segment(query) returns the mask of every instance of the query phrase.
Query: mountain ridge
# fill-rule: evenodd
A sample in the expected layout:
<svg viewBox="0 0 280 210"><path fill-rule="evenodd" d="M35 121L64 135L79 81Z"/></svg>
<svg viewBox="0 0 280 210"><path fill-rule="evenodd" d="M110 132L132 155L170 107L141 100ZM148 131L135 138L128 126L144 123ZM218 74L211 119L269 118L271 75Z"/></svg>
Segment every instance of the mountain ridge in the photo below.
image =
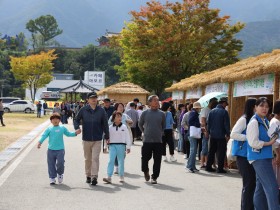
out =
<svg viewBox="0 0 280 210"><path fill-rule="evenodd" d="M62 0L58 1L54 0L12 0L0 0L0 34L13 36L23 31L28 38L31 34L25 28L26 23L31 19L34 19L40 16L49 14L54 16L58 22L59 28L63 30L63 34L59 35L56 39L60 44L69 47L82 47L92 43L96 44L96 39L105 34L106 30L114 32L118 32L124 27L124 21L129 21L130 17L128 13L132 10L139 10L141 5L145 5L146 0L119 0L116 4L116 0L83 0L79 1L69 0ZM278 30L272 29L279 26L277 19L280 20L280 13L276 12L280 5L280 1L276 0L270 0L269 3L258 0L235 0L229 1L213 0L209 3L211 8L218 8L221 10L220 15L231 15L230 22L246 22L246 27L236 36L244 42L244 49L245 55L242 51L241 56L245 57L254 53L251 45L259 45L259 43L252 43L252 40L261 40L256 39L254 29L269 39L261 41L266 45L272 46L267 42L271 39L274 45L278 39ZM252 48L252 53L247 50ZM166 0L160 0L163 4ZM251 40L247 37L254 37ZM260 29L266 30L261 32ZM272 34L273 30L276 34ZM274 27L270 24L275 24ZM170 0L173 2L176 0ZM259 52L258 48L256 51Z"/></svg>

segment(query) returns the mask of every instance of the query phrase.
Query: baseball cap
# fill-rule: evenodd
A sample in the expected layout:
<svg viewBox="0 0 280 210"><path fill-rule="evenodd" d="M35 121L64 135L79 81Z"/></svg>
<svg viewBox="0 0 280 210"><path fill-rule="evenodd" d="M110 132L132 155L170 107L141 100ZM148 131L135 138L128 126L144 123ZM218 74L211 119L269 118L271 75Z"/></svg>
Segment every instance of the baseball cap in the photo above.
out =
<svg viewBox="0 0 280 210"><path fill-rule="evenodd" d="M224 101L228 106L228 99L226 97L222 97L221 99L220 97L219 103L223 103Z"/></svg>
<svg viewBox="0 0 280 210"><path fill-rule="evenodd" d="M96 97L97 99L97 95L96 92L92 92L87 94L87 98L91 98Z"/></svg>

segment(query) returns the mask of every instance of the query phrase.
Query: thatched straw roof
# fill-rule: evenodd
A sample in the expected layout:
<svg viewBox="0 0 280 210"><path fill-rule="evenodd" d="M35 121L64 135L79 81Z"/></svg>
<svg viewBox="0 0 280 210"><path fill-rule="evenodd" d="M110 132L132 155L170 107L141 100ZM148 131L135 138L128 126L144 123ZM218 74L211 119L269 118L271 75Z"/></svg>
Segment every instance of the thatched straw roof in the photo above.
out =
<svg viewBox="0 0 280 210"><path fill-rule="evenodd" d="M258 56L245 59L233 64L220 68L216 70L199 74L184 79L168 88L165 89L166 91L171 92L177 90L183 90L192 89L198 87L204 86L215 83L221 83L238 81L243 80L248 80L264 74L280 72L280 48L269 53L262 54Z"/></svg>
<svg viewBox="0 0 280 210"><path fill-rule="evenodd" d="M149 92L137 85L132 83L126 82L122 82L105 88L97 92L98 95L111 94L145 94L149 94Z"/></svg>

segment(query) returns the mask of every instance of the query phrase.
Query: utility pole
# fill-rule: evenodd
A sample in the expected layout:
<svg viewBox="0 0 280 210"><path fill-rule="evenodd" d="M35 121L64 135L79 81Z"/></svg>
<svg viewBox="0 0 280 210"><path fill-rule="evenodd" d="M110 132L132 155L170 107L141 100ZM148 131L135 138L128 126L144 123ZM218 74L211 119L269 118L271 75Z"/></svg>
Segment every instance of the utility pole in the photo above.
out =
<svg viewBox="0 0 280 210"><path fill-rule="evenodd" d="M0 80L1 90L1 97L3 97L3 93L4 85L4 80Z"/></svg>

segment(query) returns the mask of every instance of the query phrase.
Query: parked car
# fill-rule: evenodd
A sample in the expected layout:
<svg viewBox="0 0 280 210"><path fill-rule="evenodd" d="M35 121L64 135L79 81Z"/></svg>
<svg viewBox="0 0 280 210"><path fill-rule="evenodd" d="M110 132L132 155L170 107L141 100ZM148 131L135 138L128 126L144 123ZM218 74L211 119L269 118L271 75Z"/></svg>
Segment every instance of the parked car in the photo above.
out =
<svg viewBox="0 0 280 210"><path fill-rule="evenodd" d="M3 106L4 106L16 100L20 100L22 98L14 97L0 97L0 99L2 99Z"/></svg>
<svg viewBox="0 0 280 210"><path fill-rule="evenodd" d="M4 112L20 112L31 113L35 111L35 106L31 101L27 100L16 100L6 105L4 105Z"/></svg>

